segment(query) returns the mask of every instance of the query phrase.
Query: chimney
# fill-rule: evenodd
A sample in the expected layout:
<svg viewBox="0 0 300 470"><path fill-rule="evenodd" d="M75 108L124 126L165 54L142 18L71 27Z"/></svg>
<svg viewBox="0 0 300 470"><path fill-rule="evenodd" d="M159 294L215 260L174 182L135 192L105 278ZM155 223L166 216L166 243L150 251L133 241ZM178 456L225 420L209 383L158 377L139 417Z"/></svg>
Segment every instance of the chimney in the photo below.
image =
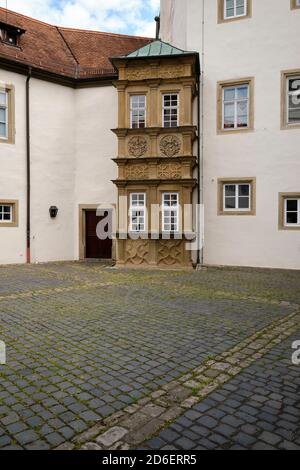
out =
<svg viewBox="0 0 300 470"><path fill-rule="evenodd" d="M160 39L159 38L160 32L160 16L156 16L155 18L156 24L156 40Z"/></svg>

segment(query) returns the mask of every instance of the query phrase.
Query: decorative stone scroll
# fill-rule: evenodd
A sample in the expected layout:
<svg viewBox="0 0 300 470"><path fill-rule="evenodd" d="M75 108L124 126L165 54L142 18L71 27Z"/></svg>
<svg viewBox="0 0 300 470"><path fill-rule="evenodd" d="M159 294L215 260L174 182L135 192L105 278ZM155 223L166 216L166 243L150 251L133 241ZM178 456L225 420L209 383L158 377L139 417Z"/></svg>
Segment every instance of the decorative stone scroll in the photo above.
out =
<svg viewBox="0 0 300 470"><path fill-rule="evenodd" d="M166 135L168 136L163 137L160 142L160 150L163 155L169 157L173 157L179 154L179 153L181 149L181 144L179 138L175 136L171 135Z"/></svg>
<svg viewBox="0 0 300 470"><path fill-rule="evenodd" d="M131 138L128 143L128 149L129 155L138 158L143 156L147 153L148 147L147 140L143 137L136 136Z"/></svg>

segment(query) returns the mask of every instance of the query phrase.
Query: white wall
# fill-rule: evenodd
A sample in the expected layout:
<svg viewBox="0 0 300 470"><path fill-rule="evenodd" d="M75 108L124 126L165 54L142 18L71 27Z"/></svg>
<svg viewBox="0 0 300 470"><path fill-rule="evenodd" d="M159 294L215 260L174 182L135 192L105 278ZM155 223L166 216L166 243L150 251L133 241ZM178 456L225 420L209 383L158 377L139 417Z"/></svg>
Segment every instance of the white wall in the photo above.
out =
<svg viewBox="0 0 300 470"><path fill-rule="evenodd" d="M117 199L116 190L111 180L117 178L117 167L111 159L117 156L117 139L111 131L117 125L117 93L113 86L102 86L84 89L74 89L45 81L34 79L30 80L31 159L31 262L38 262L70 260L79 259L79 214L78 208L80 204L115 204ZM16 105L16 140L14 145L0 144L0 199L14 199L19 201L19 228L0 228L0 264L18 263L26 262L26 161L25 76L0 70L0 82L14 85ZM59 210L56 220L49 217L49 206L57 206Z"/></svg>
<svg viewBox="0 0 300 470"><path fill-rule="evenodd" d="M206 0L173 0L173 6L186 20L185 32L177 29L176 15L163 14L170 4L170 0L162 0L162 39L168 39L171 35L163 33L171 28L176 45L200 52L203 72L203 89L204 137L203 142L205 205L205 264L234 265L287 268L300 268L300 231L278 231L278 192L300 192L300 129L280 130L280 71L300 68L299 52L296 39L299 35L300 21L300 10L290 10L290 0L253 0L253 18L217 24L217 1ZM216 85L219 80L255 76L255 133L216 135ZM217 179L221 177L253 177L257 177L257 213L255 217L217 216ZM186 9L186 15L182 14L183 4ZM204 40L202 52L202 32ZM204 32L201 26L204 19ZM204 18L202 15L204 1Z"/></svg>
<svg viewBox="0 0 300 470"><path fill-rule="evenodd" d="M15 86L15 99L16 107L15 111L16 117L15 145L0 143L0 199L5 200L10 199L19 201L19 227L0 227L0 264L21 263L26 262L26 158L25 103L25 84L26 78L22 76L2 70L0 70L0 84L10 84Z"/></svg>
<svg viewBox="0 0 300 470"><path fill-rule="evenodd" d="M112 86L100 86L96 87L75 90L76 96L75 102L76 110L76 168L74 206L75 228L75 257L77 260L79 256L78 209L79 205L92 204L103 204L107 209L117 202L117 189L111 181L117 178L117 165L111 160L117 156L117 138L110 130L117 127L117 117L118 109L117 90Z"/></svg>
<svg viewBox="0 0 300 470"><path fill-rule="evenodd" d="M74 225L73 208L74 202L75 166L75 91L71 88L65 87L36 79L32 79L30 86L31 132L31 183L32 189L31 194L32 206L31 210L32 262L37 262L74 259L73 241L74 233ZM57 206L59 210L58 216L55 220L49 217L49 206Z"/></svg>

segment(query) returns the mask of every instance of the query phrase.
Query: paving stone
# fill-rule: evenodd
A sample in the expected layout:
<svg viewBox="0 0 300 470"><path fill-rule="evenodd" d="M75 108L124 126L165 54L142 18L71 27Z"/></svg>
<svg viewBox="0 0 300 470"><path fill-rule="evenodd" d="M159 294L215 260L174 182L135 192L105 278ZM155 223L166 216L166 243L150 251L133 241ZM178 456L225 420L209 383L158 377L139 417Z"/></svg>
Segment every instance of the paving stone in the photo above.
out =
<svg viewBox="0 0 300 470"><path fill-rule="evenodd" d="M278 344L262 358L239 374L227 384L219 388L217 392L206 398L200 403L193 406L191 410L187 411L170 426L160 432L157 437L165 440L178 449L185 449L180 444L180 439L185 438L190 439L190 449L193 442L197 449L202 448L206 449L223 448L234 450L244 450L248 449L267 450L279 449L294 450L300 448L300 435L297 443L295 434L299 428L299 422L300 412L298 406L298 398L300 391L300 384L290 392L289 400L291 404L287 406L282 405L287 385L291 383L295 384L294 375L298 377L298 369L290 363L285 361L283 351L286 351L286 355L290 354L290 346L293 338L290 338ZM252 390L257 389L257 394L242 392L246 388ZM300 337L300 326L299 333L294 335L295 338ZM168 440L168 432L174 433ZM149 446L149 441L145 441L145 445ZM271 375L268 371L272 371Z"/></svg>
<svg viewBox="0 0 300 470"><path fill-rule="evenodd" d="M272 445L276 446L282 439L281 437L275 434L265 431L259 436L259 439L271 445Z"/></svg>
<svg viewBox="0 0 300 470"><path fill-rule="evenodd" d="M119 441L126 435L128 431L124 428L118 427L114 427L109 430L103 434L102 434L96 439L97 443L103 446L105 447L103 448L108 448L114 444Z"/></svg>
<svg viewBox="0 0 300 470"><path fill-rule="evenodd" d="M204 374L203 362L210 356L221 356L212 362L217 368L208 379L217 379L216 385L207 385L204 393L211 393L215 386L221 402L204 397L202 404L211 410L198 409L204 416L218 421L228 414L249 424L260 422L259 432L280 430L282 439L288 440L285 431L294 433L299 421L296 396L299 397L299 372L289 363L291 338L283 350L280 341L268 360L270 364L251 367L247 355L252 348L252 358L259 362L259 355L267 353L258 335L253 345L245 345L247 354L241 355L238 347L246 338L273 323L284 320L286 331L291 331L291 320L285 321L287 316L294 312L300 303L299 276L297 272L230 270L226 271L210 269L204 272L163 272L109 271L99 263L57 263L40 266L10 266L0 270L0 309L1 335L10 339L10 360L1 371L0 412L0 449L12 446L28 448L35 443L55 448L64 445L71 428L76 440L82 432L144 397L144 404L155 402L155 406L169 408L160 416L173 421L181 411L183 400L188 411L195 411L194 407L201 396L189 396L192 391L184 387L182 382L170 385L172 380L186 376L185 381ZM186 418L170 429L179 433L193 433L198 421ZM198 448L213 448L218 444L205 437ZM244 373L239 366L239 359L251 370L242 383L240 379ZM145 436L161 422L152 422L150 417L151 424L146 423ZM238 375L233 379L222 373L224 369ZM279 374L273 374L278 364L282 364ZM235 357L227 353L237 346ZM257 436L240 429L234 431L239 432ZM241 411L238 403L249 408ZM59 432L65 428L66 437ZM257 398L267 396L269 401ZM45 440L49 435L53 443ZM149 397L154 392L157 398Z"/></svg>

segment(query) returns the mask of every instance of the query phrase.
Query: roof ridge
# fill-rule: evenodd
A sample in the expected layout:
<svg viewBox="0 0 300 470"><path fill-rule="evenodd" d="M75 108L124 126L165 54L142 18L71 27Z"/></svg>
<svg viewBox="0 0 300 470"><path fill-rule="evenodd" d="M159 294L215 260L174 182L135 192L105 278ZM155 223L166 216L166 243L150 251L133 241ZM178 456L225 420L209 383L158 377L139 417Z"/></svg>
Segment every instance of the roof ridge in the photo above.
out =
<svg viewBox="0 0 300 470"><path fill-rule="evenodd" d="M123 34L119 33L106 32L102 31L92 30L76 28L61 26L57 25L37 19L32 17L0 6L0 11L7 12L10 14L15 15L21 18L25 18L34 22L48 26L54 28L61 30L73 31L78 32L84 32L88 33L106 35L120 37L127 37L133 39L146 39L153 40L153 38L140 36Z"/></svg>
<svg viewBox="0 0 300 470"><path fill-rule="evenodd" d="M93 30L82 29L66 27L62 26L58 26L59 29L70 31L81 32L90 33L95 34L112 36L117 37L134 39L141 40L139 39L149 40L149 42L154 40L154 38L142 36L130 35L118 33L109 32Z"/></svg>

